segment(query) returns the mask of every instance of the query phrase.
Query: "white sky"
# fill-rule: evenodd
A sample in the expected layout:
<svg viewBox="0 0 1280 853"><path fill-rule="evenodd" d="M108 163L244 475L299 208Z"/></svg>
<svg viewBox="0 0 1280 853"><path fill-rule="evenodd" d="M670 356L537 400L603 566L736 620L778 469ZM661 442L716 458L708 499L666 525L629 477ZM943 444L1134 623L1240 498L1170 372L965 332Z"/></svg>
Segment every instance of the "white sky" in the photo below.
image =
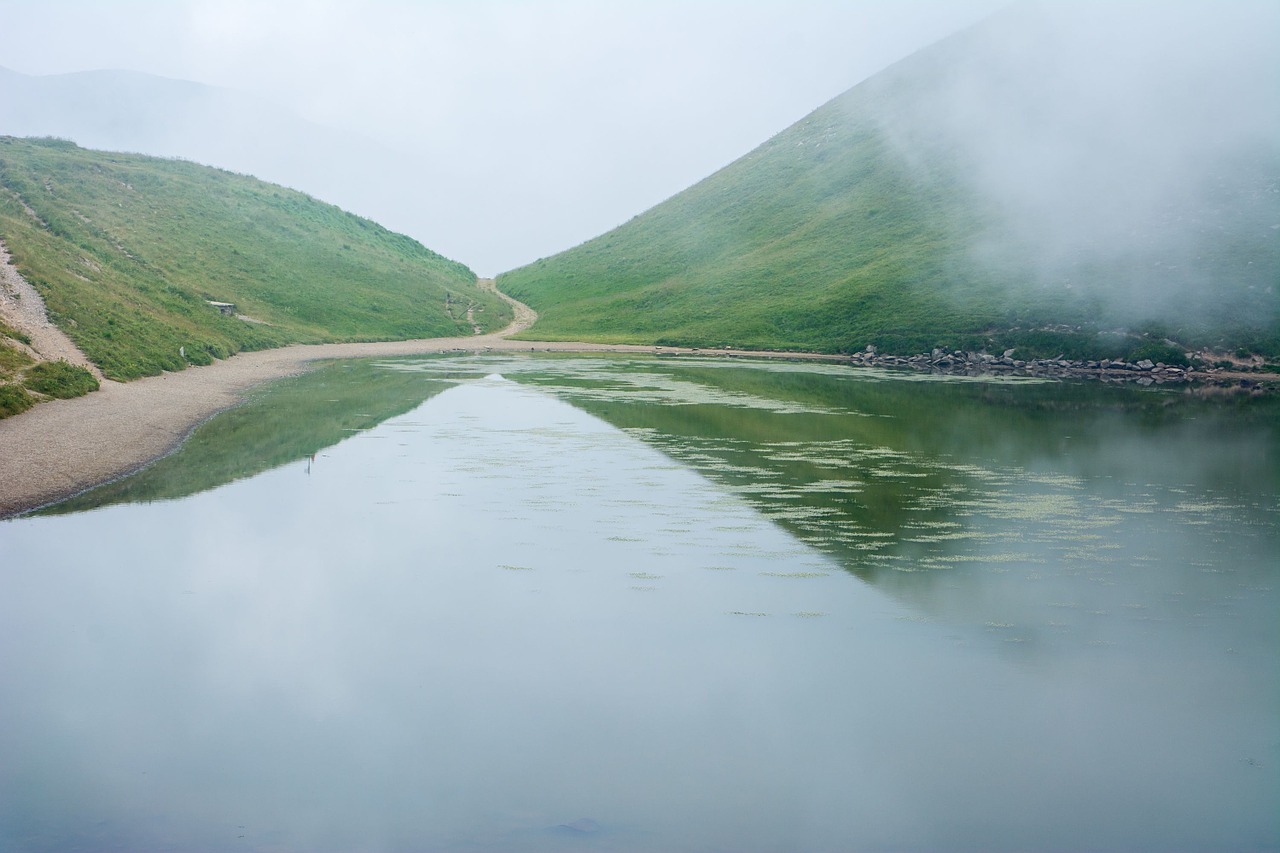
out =
<svg viewBox="0 0 1280 853"><path fill-rule="evenodd" d="M31 75L102 69L127 69L242 90L269 98L308 119L362 134L431 161L436 177L422 189L423 203L448 207L451 227L412 236L488 276L570 247L615 226L713 172L873 72L1005 5L1005 0L764 0L737 3L690 0L508 0L410 2L406 0L0 0L0 65Z"/></svg>

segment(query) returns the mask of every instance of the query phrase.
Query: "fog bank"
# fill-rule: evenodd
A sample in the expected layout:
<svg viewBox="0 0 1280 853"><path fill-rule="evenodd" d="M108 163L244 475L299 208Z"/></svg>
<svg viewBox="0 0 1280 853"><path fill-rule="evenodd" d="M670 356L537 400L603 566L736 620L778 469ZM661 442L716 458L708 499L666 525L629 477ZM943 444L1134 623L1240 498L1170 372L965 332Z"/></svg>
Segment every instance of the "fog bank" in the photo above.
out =
<svg viewBox="0 0 1280 853"><path fill-rule="evenodd" d="M975 260L1026 287L1053 294L1082 295L1101 307L1108 321L1120 325L1152 321L1174 324L1229 314L1267 323L1280 318L1280 55L1275 48L1280 29L1280 6L1273 3L1060 3L1021 3L928 51L929 85L898 79L900 102L885 110L884 126L905 160L922 170L959 168L963 181L994 214L994 223L973 246Z"/></svg>

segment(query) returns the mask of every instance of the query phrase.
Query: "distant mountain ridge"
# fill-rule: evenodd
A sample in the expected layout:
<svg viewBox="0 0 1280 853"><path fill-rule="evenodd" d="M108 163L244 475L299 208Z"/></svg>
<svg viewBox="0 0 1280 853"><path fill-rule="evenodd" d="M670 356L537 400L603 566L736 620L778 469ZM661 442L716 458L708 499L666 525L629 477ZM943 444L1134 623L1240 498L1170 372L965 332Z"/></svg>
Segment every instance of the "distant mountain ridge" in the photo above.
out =
<svg viewBox="0 0 1280 853"><path fill-rule="evenodd" d="M68 139L85 148L182 158L247 174L317 195L325 195L307 184L297 164L301 148L318 149L334 162L351 162L354 152L373 150L376 156L389 156L374 143L302 120L268 101L232 90L126 70L100 70L51 75L27 75L0 67L0 134L33 137L48 136Z"/></svg>
<svg viewBox="0 0 1280 853"><path fill-rule="evenodd" d="M905 59L840 96L724 169L624 225L571 250L502 275L498 284L542 314L530 337L839 351L1019 348L1026 354L1104 357L1143 351L1158 356L1194 346L1242 347L1280 356L1280 120L1280 71L1264 35L1277 15L1269 10L1261 22L1229 10L1209 24L1175 11L1143 21L1129 21L1122 10L1022 4Z"/></svg>
<svg viewBox="0 0 1280 853"><path fill-rule="evenodd" d="M393 149L368 138L310 122L269 101L239 91L132 71L100 70L48 75L29 75L0 67L0 135L66 138L85 148L179 158L249 175L298 190L378 222L455 257L436 237L455 233L448 210L439 203L424 202L422 187L431 187L439 178L438 165Z"/></svg>

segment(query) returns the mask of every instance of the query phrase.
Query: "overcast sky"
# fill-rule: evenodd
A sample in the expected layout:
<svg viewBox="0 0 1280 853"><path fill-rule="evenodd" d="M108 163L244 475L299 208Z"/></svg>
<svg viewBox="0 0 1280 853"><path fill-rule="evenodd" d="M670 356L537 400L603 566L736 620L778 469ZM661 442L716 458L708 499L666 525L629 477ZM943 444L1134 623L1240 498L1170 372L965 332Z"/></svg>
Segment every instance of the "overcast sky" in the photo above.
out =
<svg viewBox="0 0 1280 853"><path fill-rule="evenodd" d="M0 0L0 65L29 75L122 68L242 90L264 96L307 119L362 134L431 162L433 178L423 181L422 204L448 208L451 227L412 236L488 276L567 248L625 221L723 166L864 77L1005 5L1004 0L760 0L756 2L529 0L525 2L370 0Z"/></svg>

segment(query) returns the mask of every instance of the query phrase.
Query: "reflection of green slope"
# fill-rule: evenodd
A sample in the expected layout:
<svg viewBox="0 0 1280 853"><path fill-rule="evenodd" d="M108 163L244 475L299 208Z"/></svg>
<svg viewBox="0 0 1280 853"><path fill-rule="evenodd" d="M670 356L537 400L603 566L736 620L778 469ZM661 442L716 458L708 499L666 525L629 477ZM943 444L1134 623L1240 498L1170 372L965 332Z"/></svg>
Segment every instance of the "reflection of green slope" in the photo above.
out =
<svg viewBox="0 0 1280 853"><path fill-rule="evenodd" d="M867 579L880 572L877 557L916 525L948 523L951 503L979 487L973 474L954 464L937 464L936 439L951 428L946 420L972 410L981 388L952 383L857 382L834 377L742 369L674 369L681 378L728 392L797 404L808 411L781 412L768 408L740 408L721 405L637 406L626 402L574 401L582 408L639 437L745 497L763 513L801 539L840 559L843 565Z"/></svg>
<svg viewBox="0 0 1280 853"><path fill-rule="evenodd" d="M98 488L44 510L51 514L76 512L113 504L174 499L211 489L311 455L352 435L412 409L450 385L429 380L419 375L379 369L372 360L349 360L328 365L308 374L281 381L253 395L244 405L220 414L198 428L180 450L133 475Z"/></svg>
<svg viewBox="0 0 1280 853"><path fill-rule="evenodd" d="M1270 511L1280 435L1280 403L1266 398L1206 402L1187 396L1092 384L860 381L856 375L810 374L763 369L655 363L647 369L712 389L718 397L737 395L779 402L783 406L638 405L619 395L572 394L576 405L632 433L739 493L794 535L839 559L846 568L875 583L923 593L948 570L965 570L965 559L979 550L1019 552L1019 536L1057 537L1063 549L1094 536L1096 526L1114 523L1135 483L1176 490L1189 470L1219 496L1229 493L1244 515ZM1083 509L1073 502L1084 479L1099 502ZM1002 542L981 542L992 528L1002 528ZM1097 513L1111 502L1116 513Z"/></svg>

